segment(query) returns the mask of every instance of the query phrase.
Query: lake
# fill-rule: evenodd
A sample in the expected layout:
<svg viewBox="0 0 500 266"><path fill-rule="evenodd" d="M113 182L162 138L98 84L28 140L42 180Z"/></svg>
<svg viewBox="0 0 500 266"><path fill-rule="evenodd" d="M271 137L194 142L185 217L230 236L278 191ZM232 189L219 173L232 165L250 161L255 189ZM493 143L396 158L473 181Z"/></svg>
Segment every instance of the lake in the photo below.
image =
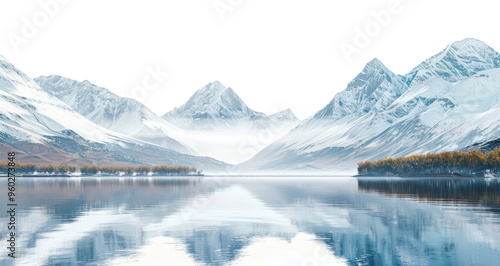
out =
<svg viewBox="0 0 500 266"><path fill-rule="evenodd" d="M299 266L330 265L500 265L500 179L455 179L451 178L425 179L326 177L295 177L275 176L241 177L191 177L27 178L17 180L16 259L7 257L8 212L1 212L2 251L0 265L295 265ZM7 186L5 178L1 184L0 190L5 192L0 201L3 211L7 204Z"/></svg>

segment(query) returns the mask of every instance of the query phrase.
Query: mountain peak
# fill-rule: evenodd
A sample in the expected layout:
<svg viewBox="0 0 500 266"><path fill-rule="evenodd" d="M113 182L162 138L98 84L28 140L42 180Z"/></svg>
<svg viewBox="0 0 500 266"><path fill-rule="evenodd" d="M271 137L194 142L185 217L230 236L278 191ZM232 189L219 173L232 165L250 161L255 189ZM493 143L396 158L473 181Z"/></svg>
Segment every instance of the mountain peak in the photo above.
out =
<svg viewBox="0 0 500 266"><path fill-rule="evenodd" d="M220 81L216 80L213 82L208 84L213 84L214 86L221 87L225 87Z"/></svg>
<svg viewBox="0 0 500 266"><path fill-rule="evenodd" d="M394 73L385 66L378 58L374 58L366 64L362 72L360 73L370 73L375 74L378 72L382 72L390 75L394 75Z"/></svg>
<svg viewBox="0 0 500 266"><path fill-rule="evenodd" d="M215 81L208 84L194 93L194 95L183 105L165 114L164 118L201 119L227 119L238 118L256 115L257 113L249 108L234 91L233 89L225 87L220 81Z"/></svg>
<svg viewBox="0 0 500 266"><path fill-rule="evenodd" d="M290 108L288 108L284 110L273 114L269 116L270 118L278 120L284 120L295 121L299 121L299 119L298 119Z"/></svg>
<svg viewBox="0 0 500 266"><path fill-rule="evenodd" d="M472 38L467 38L462 40L454 42L446 48L440 53L438 55L439 59L439 55L444 56L441 58L446 59L446 55L460 57L465 58L469 57L472 59L477 59L483 61L487 61L491 55L498 56L498 53L491 47L485 43L479 40Z"/></svg>
<svg viewBox="0 0 500 266"><path fill-rule="evenodd" d="M41 80L39 79L48 80L54 80L54 81L58 80L65 79L65 78L59 75L45 75L41 76L37 78L34 79L37 80Z"/></svg>
<svg viewBox="0 0 500 266"><path fill-rule="evenodd" d="M227 88L220 81L216 80L217 81L211 82L209 83L202 88L197 91L196 93L204 94L208 93L216 95L218 95L224 92Z"/></svg>
<svg viewBox="0 0 500 266"><path fill-rule="evenodd" d="M384 79L388 79L390 83L397 76L383 64L378 58L374 58L374 59L367 63L361 73L349 83L347 90L348 90L365 86L367 83L371 83L376 82L374 83L379 84L374 87L378 86Z"/></svg>
<svg viewBox="0 0 500 266"><path fill-rule="evenodd" d="M367 63L367 66L376 66L380 67L383 66L385 67L381 61L377 58L375 56L375 58L371 60L371 61Z"/></svg>
<svg viewBox="0 0 500 266"><path fill-rule="evenodd" d="M65 77L57 75L49 75L47 76L41 76L34 79L42 89L52 94L60 99L65 96L74 94L74 91L79 90L81 88L94 90L96 91L89 91L90 93L95 94L101 94L99 93L109 94L110 97L118 97L110 91L103 88L99 88L95 85L86 80L82 82Z"/></svg>
<svg viewBox="0 0 500 266"><path fill-rule="evenodd" d="M450 82L456 82L472 76L481 71L500 67L500 54L492 48L478 39L468 38L463 40L457 41L452 44L447 46L444 50L426 60L415 68L405 76L406 83L410 86L435 77L439 77Z"/></svg>
<svg viewBox="0 0 500 266"><path fill-rule="evenodd" d="M345 116L355 114L362 115L371 112L380 112L384 110L396 99L406 91L408 87L403 82L402 78L390 71L379 59L375 58L367 63L362 72L360 73L350 82L345 90L337 94L327 106L313 116L317 119L327 119L331 121L335 121Z"/></svg>
<svg viewBox="0 0 500 266"><path fill-rule="evenodd" d="M81 85L90 86L96 86L87 80L85 80L81 82Z"/></svg>
<svg viewBox="0 0 500 266"><path fill-rule="evenodd" d="M217 81L214 82L210 83L209 83L202 88L195 92L195 94L191 97L189 101L193 100L202 101L205 103L218 101L226 91L228 88L224 86L221 82Z"/></svg>
<svg viewBox="0 0 500 266"><path fill-rule="evenodd" d="M78 112L79 112L85 116L93 110L99 110L99 107L93 103L99 99L108 99L107 104L113 104L119 102L130 108L139 108L143 105L131 98L121 97L107 89L96 85L87 80L81 82L73 79L57 75L50 75L48 76L41 76L33 80L44 90L55 96L72 107ZM114 109L110 106L110 110ZM116 113L116 110L111 111ZM101 106L103 108L107 107Z"/></svg>
<svg viewBox="0 0 500 266"><path fill-rule="evenodd" d="M450 47L458 49L468 47L472 47L485 48L492 49L490 46L480 40L473 38L467 38L462 40L456 41L450 45Z"/></svg>

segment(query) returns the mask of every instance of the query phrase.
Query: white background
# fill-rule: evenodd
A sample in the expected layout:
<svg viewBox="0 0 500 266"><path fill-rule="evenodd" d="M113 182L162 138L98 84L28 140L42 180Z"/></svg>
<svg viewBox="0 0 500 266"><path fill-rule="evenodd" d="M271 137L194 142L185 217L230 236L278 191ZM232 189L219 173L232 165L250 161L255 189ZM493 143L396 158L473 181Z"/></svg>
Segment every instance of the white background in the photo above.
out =
<svg viewBox="0 0 500 266"><path fill-rule="evenodd" d="M233 88L252 109L270 113L290 107L300 119L304 119L323 107L359 73L367 62L376 57L397 74L405 74L419 63L454 42L469 37L480 39L500 51L498 1L459 1L399 0L398 12L392 13L388 23L369 38L370 42L347 61L340 47L342 43L353 44L357 28L364 30L366 26L377 22L371 12L387 11L390 1L358 0L333 1L323 0L231 0L121 1L73 0L59 6L46 22L42 19L34 36L23 36L23 27L41 12L46 12L40 4L51 1L2 1L0 3L0 53L31 77L56 74L82 81L86 80L109 89L121 96L130 96L133 88L139 85L147 74L147 67L158 67L169 72L169 77L160 83L158 89L149 91L142 101L155 112L161 115L186 101L198 89L215 79ZM221 16L214 7L216 2L228 5L232 4L232 9ZM14 45L11 39L13 35L25 38L25 43Z"/></svg>

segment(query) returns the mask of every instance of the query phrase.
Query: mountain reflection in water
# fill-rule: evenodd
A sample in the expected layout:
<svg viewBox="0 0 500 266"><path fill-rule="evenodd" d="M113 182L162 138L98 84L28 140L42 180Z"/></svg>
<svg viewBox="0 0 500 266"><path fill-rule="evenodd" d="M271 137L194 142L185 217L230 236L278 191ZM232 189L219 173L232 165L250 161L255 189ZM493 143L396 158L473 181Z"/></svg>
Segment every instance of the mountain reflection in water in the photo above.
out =
<svg viewBox="0 0 500 266"><path fill-rule="evenodd" d="M358 179L347 177L240 177L168 178L164 177L136 178L72 178L20 179L18 183L18 259L8 260L5 251L0 260L2 265L100 265L346 265L491 265L500 260L500 246L499 181L495 179L401 179L394 178ZM8 218L3 212L0 217L1 223L5 225ZM0 228L3 237L7 235L6 225ZM7 204L6 199L0 197L0 204ZM1 189L6 189L4 182Z"/></svg>

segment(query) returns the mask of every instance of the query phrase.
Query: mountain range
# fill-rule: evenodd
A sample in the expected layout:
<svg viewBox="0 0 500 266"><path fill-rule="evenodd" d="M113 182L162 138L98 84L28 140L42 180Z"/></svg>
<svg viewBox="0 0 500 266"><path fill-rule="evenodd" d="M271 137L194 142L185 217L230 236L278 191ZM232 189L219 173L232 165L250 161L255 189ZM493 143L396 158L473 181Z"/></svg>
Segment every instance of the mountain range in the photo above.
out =
<svg viewBox="0 0 500 266"><path fill-rule="evenodd" d="M500 133L500 53L477 39L465 39L452 44L420 64L404 75L395 74L377 58L370 61L354 79L324 107L304 121L299 121L290 109L267 115L249 108L233 89L217 81L208 84L200 89L184 104L161 116L154 113L140 102L119 96L106 89L85 81L81 82L57 75L40 77L33 80L0 56L0 150L18 150L21 160L37 162L61 162L79 164L86 162L97 164L111 163L126 164L181 164L211 170L226 170L255 171L352 169L361 161L433 152L474 149L487 151L499 146Z"/></svg>
<svg viewBox="0 0 500 266"><path fill-rule="evenodd" d="M314 115L302 122L288 134L263 150L241 166L248 169L273 169L280 170L303 169L354 169L356 162L431 152L451 151L463 148L496 136L500 135L500 121L497 115L500 107L500 55L493 49L479 40L466 39L451 44L439 53L429 58L405 75L398 75L389 70L380 60L375 59L368 63L360 74L350 82L345 90L337 94L329 104Z"/></svg>
<svg viewBox="0 0 500 266"><path fill-rule="evenodd" d="M252 110L243 101L231 88L227 88L218 81L210 83L197 91L184 105L169 112L162 117L158 116L141 103L132 99L118 96L105 88L99 87L87 81L80 82L59 76L42 76L34 80L42 89L65 103L81 115L98 125L114 132L145 141L185 154L208 156L229 163L240 163L255 155L258 151L285 134L292 128L297 125L299 121L289 109L269 116L263 113Z"/></svg>
<svg viewBox="0 0 500 266"><path fill-rule="evenodd" d="M43 76L35 79L35 81L41 88L70 106L74 110L89 120L100 126L118 133L135 138L160 145L178 152L182 153L193 154L185 145L178 141L181 134L177 128L158 116L141 103L132 99L118 96L105 88L99 87L87 81L80 82L59 76Z"/></svg>
<svg viewBox="0 0 500 266"><path fill-rule="evenodd" d="M83 101L81 104L75 103L75 107L79 106L78 110L111 129L106 128L93 122L59 99L40 87L37 83L15 67L2 56L0 56L0 148L1 152L16 151L16 160L38 163L66 163L79 165L83 163L136 165L141 164L158 164L194 166L203 169L223 169L228 165L212 158L190 155L113 131L113 127L106 123L107 113L92 112L94 108L106 108L106 106L93 106L101 103L92 101L85 103L86 97L76 98L75 102ZM89 82L84 82L81 86L87 86ZM103 101L113 101L107 98Z"/></svg>
<svg viewBox="0 0 500 266"><path fill-rule="evenodd" d="M246 105L233 89L225 87L222 83L216 81L208 84L198 91L183 105L165 114L164 119L184 130L184 141L190 143L193 150L198 154L215 158L227 162L235 164L248 160L258 152L287 133L300 122L289 108L270 115L255 111Z"/></svg>

